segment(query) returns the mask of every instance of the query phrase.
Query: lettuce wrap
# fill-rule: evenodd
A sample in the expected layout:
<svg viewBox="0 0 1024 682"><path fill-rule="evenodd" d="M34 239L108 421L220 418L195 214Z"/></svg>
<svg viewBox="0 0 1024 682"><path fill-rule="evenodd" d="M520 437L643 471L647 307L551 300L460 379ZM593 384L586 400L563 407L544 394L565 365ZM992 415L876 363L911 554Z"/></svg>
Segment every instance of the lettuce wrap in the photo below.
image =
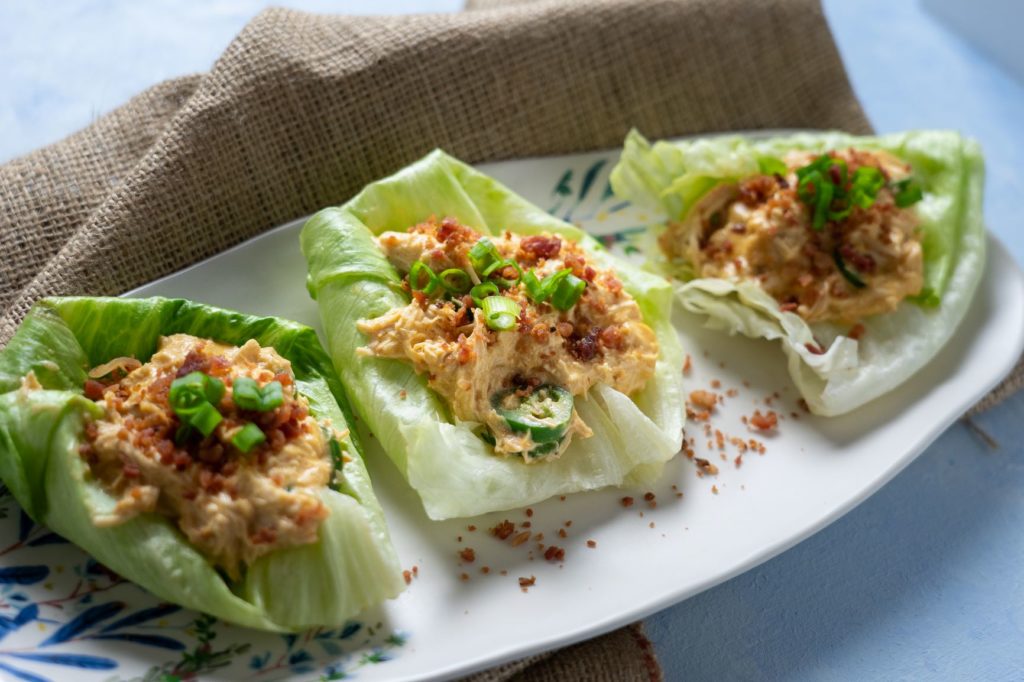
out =
<svg viewBox="0 0 1024 682"><path fill-rule="evenodd" d="M318 302L330 353L352 404L402 474L421 497L426 513L433 519L468 516L530 504L552 496L610 486L648 484L659 475L665 462L679 451L684 417L681 375L683 353L669 319L673 292L665 280L614 259L598 242L573 225L554 218L494 180L442 152L437 150L393 176L371 184L345 205L320 211L305 224L300 238L308 266L308 290ZM410 303L400 276L373 239L384 231L403 231L432 216L449 217L485 235L498 235L507 230L520 235L553 234L581 245L598 266L615 269L626 291L637 300L645 323L656 333L659 350L653 378L631 397L600 383L575 402L578 413L593 431L593 436L572 441L561 458L526 464L521 458L501 457L469 425L454 418L444 399L428 387L427 380L404 361L356 353L368 342L356 324Z"/></svg>
<svg viewBox="0 0 1024 682"><path fill-rule="evenodd" d="M403 586L399 565L362 460L360 446L354 434L345 435L352 416L313 329L277 318L255 317L177 299L51 298L34 306L0 357L0 476L28 515L82 547L102 563L161 598L245 626L274 631L291 631L319 625L337 625L365 608L397 595ZM79 451L87 418L103 416L103 408L82 394L89 369L117 357L132 356L145 363L156 350L160 336L185 333L237 346L251 339L273 348L292 363L297 392L307 399L311 415L340 434L345 460L340 472L320 495L330 514L320 523L318 542L278 549L257 559L237 581L230 581L191 545L173 521L157 513L143 513L115 526L99 527L92 522L93 513L111 509L116 502L91 475ZM32 373L41 387L28 387L25 377Z"/></svg>
<svg viewBox="0 0 1024 682"><path fill-rule="evenodd" d="M808 323L799 315L781 310L779 302L751 280L697 277L691 264L680 258L668 259L654 244L648 244L650 269L677 278L676 294L686 310L707 316L707 327L756 338L779 339L787 357L789 374L813 413L830 416L846 413L897 387L925 365L948 341L967 312L983 272L986 240L982 215L983 161L978 144L950 131L918 131L874 137L856 137L838 132L806 133L770 138L723 137L651 144L634 129L626 139L621 159L611 173L611 186L618 197L662 212L669 221L682 221L699 200L720 185L765 172L765 167L777 167L785 153L796 150L819 154L851 148L886 152L909 164L923 195L913 208L919 222L924 271L921 292L902 301L894 311L862 319L863 332L851 336L848 328L829 322Z"/></svg>

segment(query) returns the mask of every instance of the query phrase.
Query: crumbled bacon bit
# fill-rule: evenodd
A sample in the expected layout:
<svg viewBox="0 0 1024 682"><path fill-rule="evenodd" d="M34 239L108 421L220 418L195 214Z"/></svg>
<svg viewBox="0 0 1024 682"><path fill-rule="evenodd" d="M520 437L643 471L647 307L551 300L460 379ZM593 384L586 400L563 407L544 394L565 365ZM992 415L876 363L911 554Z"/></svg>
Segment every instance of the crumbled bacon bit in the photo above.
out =
<svg viewBox="0 0 1024 682"><path fill-rule="evenodd" d="M683 374L689 374L692 369L692 362L691 355L687 354L682 370Z"/></svg>
<svg viewBox="0 0 1024 682"><path fill-rule="evenodd" d="M469 532L475 532L477 529L478 528L474 525L470 525L466 527Z"/></svg>
<svg viewBox="0 0 1024 682"><path fill-rule="evenodd" d="M633 498L629 496L622 497L620 502L623 507L628 508L632 506L634 502Z"/></svg>
<svg viewBox="0 0 1024 682"><path fill-rule="evenodd" d="M490 529L491 534L502 540L504 540L511 536L515 531L515 525L510 521L506 519L497 524L496 526Z"/></svg>
<svg viewBox="0 0 1024 682"><path fill-rule="evenodd" d="M712 493L717 495L719 492L717 485L713 485L711 491L712 489Z"/></svg>
<svg viewBox="0 0 1024 682"><path fill-rule="evenodd" d="M467 573L464 572L460 574L460 580L464 582L469 581L470 577Z"/></svg>
<svg viewBox="0 0 1024 682"><path fill-rule="evenodd" d="M408 570L403 570L402 574L404 580L406 584L407 585L411 584L412 579L412 575L410 571Z"/></svg>
<svg viewBox="0 0 1024 682"><path fill-rule="evenodd" d="M482 566L480 570L481 573L486 575L490 573L490 569L491 570L489 566Z"/></svg>
<svg viewBox="0 0 1024 682"><path fill-rule="evenodd" d="M525 515L528 517L532 517L534 512L532 508L527 508L525 511Z"/></svg>
<svg viewBox="0 0 1024 682"><path fill-rule="evenodd" d="M615 350L623 350L625 342L625 337L622 332L620 327L616 326L610 326L602 329L599 336L600 343L605 347Z"/></svg>
<svg viewBox="0 0 1024 682"><path fill-rule="evenodd" d="M98 381L91 379L87 379L84 384L83 388L85 396L91 400L96 401L102 399L105 385Z"/></svg>
<svg viewBox="0 0 1024 682"><path fill-rule="evenodd" d="M525 521L519 525L523 528L530 528L533 524L529 521Z"/></svg>
<svg viewBox="0 0 1024 682"><path fill-rule="evenodd" d="M557 333L564 338L568 338L573 335L574 328L572 324L568 322L559 322L556 326Z"/></svg>
<svg viewBox="0 0 1024 682"><path fill-rule="evenodd" d="M596 541L591 539L586 541L586 546L589 548L596 548L597 544Z"/></svg>
<svg viewBox="0 0 1024 682"><path fill-rule="evenodd" d="M537 259L541 258L550 259L557 257L562 247L562 243L560 238L552 236L534 235L522 239L520 243L520 249L527 254Z"/></svg>
<svg viewBox="0 0 1024 682"><path fill-rule="evenodd" d="M559 537L564 539L568 537L568 535L565 529L561 527L558 531L558 533Z"/></svg>
<svg viewBox="0 0 1024 682"><path fill-rule="evenodd" d="M715 379L711 381L711 387L714 389L718 389L722 386L720 380Z"/></svg>
<svg viewBox="0 0 1024 682"><path fill-rule="evenodd" d="M548 561L563 561L565 557L565 550L555 545L550 545L544 552L544 558Z"/></svg>
<svg viewBox="0 0 1024 682"><path fill-rule="evenodd" d="M759 410L755 410L754 415L750 417L749 424L760 431L767 431L776 428L778 421L777 415L774 411L770 410L763 414Z"/></svg>
<svg viewBox="0 0 1024 682"><path fill-rule="evenodd" d="M567 528L572 526L573 522L572 520L568 520L564 522L564 526L567 527Z"/></svg>
<svg viewBox="0 0 1024 682"><path fill-rule="evenodd" d="M733 461L736 468L739 469L742 465L743 461L743 457L741 453L735 457Z"/></svg>
<svg viewBox="0 0 1024 682"><path fill-rule="evenodd" d="M475 549L468 547L466 547L459 552L459 556L461 560L467 563L471 563L475 561Z"/></svg>
<svg viewBox="0 0 1024 682"><path fill-rule="evenodd" d="M529 587L535 586L536 581L536 577L531 575L529 578L523 577L519 577L518 581L520 587L523 592L527 592Z"/></svg>
<svg viewBox="0 0 1024 682"><path fill-rule="evenodd" d="M859 340L865 335L866 329L864 325L859 323L852 327L849 331L847 335L851 338L855 340Z"/></svg>

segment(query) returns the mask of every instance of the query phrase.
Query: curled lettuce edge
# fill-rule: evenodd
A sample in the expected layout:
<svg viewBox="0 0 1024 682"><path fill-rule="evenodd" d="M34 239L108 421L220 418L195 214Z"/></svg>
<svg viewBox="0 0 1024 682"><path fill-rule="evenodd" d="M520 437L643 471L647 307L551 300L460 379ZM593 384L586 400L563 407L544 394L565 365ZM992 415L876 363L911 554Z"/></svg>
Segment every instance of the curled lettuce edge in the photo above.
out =
<svg viewBox="0 0 1024 682"><path fill-rule="evenodd" d="M430 519L472 516L531 504L558 495L607 487L651 483L680 448L684 416L681 372L683 352L669 318L673 296L666 280L619 261L577 227L554 218L489 177L438 150L395 174L372 184L342 207L323 209L305 223L300 242L308 264L308 290L318 302L329 351L354 408L420 498ZM581 244L600 266L615 269L660 341L660 354L653 379L632 398L601 384L576 403L579 414L595 433L591 438L575 440L558 460L525 464L520 458L500 457L472 431L472 424L455 422L443 401L405 361L356 354L367 340L356 328L358 320L371 319L408 303L398 274L372 239L385 230L402 231L432 216L454 218L486 235L507 230L521 234L552 233Z"/></svg>
<svg viewBox="0 0 1024 682"><path fill-rule="evenodd" d="M706 316L708 327L756 338L779 339L786 355L789 373L812 412L826 416L842 415L896 388L924 366L948 342L969 309L984 270L986 242L982 211L984 164L979 145L951 131L916 131L873 137L858 137L838 132L806 133L770 138L726 136L676 142L649 142L635 129L627 136L620 161L611 173L611 186L618 197L662 212L670 221L684 218L689 207L717 183L733 181L756 172L763 157L779 158L792 149L819 152L852 146L887 151L912 164L914 176L924 186L924 199L914 207L922 223L926 282L920 295L902 303L896 311L864 320L866 332L859 341L846 335L846 330L829 323L809 324L794 314L779 311L776 302L755 284L717 279L695 279L686 263L668 261L658 248L648 248L650 271L678 278L675 295L686 310ZM828 351L821 356L808 351L807 343L820 343Z"/></svg>
<svg viewBox="0 0 1024 682"><path fill-rule="evenodd" d="M178 299L50 298L34 306L0 356L0 476L29 516L83 548L104 565L163 599L241 625L270 631L295 631L314 626L336 626L369 607L396 596L404 587L400 567L364 464L357 437L350 433L340 440L348 457L339 484L320 493L331 514L321 523L318 543L277 550L254 561L239 582L231 584L191 545L173 522L155 513L141 514L114 527L96 527L91 520L95 512L112 509L116 502L92 477L78 453L85 417L103 415L100 408L81 394L88 369L117 356L132 356L145 361L155 352L160 335L187 333L233 345L255 338L261 345L272 346L292 363L298 389L308 400L313 415L323 424L343 433L352 420L345 398L313 329L277 318L250 316ZM43 389L24 389L21 379L33 371Z"/></svg>

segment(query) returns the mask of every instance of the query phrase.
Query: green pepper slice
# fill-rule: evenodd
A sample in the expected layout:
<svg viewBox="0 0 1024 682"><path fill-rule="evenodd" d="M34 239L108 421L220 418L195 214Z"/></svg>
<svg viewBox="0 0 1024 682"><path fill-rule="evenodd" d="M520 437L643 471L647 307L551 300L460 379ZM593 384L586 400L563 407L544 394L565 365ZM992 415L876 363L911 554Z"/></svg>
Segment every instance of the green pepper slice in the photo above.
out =
<svg viewBox="0 0 1024 682"><path fill-rule="evenodd" d="M528 432L535 443L540 444L556 442L562 438L568 429L573 413L573 395L562 387L551 385L542 385L526 396L520 396L515 389L502 391L492 396L492 405L499 415L503 417L511 430L515 432Z"/></svg>

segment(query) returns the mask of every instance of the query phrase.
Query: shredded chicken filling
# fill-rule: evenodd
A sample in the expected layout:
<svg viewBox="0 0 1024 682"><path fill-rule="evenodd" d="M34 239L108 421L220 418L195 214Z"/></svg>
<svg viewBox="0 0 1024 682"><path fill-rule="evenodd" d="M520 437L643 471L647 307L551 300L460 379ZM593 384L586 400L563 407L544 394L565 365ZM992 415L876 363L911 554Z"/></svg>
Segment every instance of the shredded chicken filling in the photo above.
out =
<svg viewBox="0 0 1024 682"><path fill-rule="evenodd" d="M812 227L808 208L798 199L796 169L812 161L816 155L797 151L784 158L790 172L785 175L757 175L739 182L719 185L697 202L683 221L671 223L661 238L661 245L669 256L690 262L697 277L753 280L778 301L782 309L794 312L808 321L856 322L865 317L893 311L905 298L920 293L923 283L923 257L918 219L912 209L898 207L888 184L881 189L870 208L854 208L847 218L829 222L819 231ZM887 182L909 177L911 168L889 153L850 149L829 154L845 162L851 174L862 165L879 169Z"/></svg>
<svg viewBox="0 0 1024 682"><path fill-rule="evenodd" d="M331 480L332 466L323 430L310 414L307 401L296 392L290 363L271 348L262 348L254 339L237 348L183 334L163 338L158 351L145 365L131 359L95 369L85 391L105 410L105 416L86 425L87 444L81 449L92 473L118 502L112 510L96 514L92 522L101 526L121 524L141 513L156 512L174 520L193 546L234 579L246 565L279 548L316 542L320 522L329 514L318 493ZM224 417L210 436L183 443L175 436L182 423L167 401L171 382L196 370L223 381L227 390L217 406ZM275 409L258 413L238 408L232 400L232 381L247 376L262 385L277 380L283 387L284 401ZM256 423L267 437L265 442L244 454L231 445L231 438L247 423Z"/></svg>
<svg viewBox="0 0 1024 682"><path fill-rule="evenodd" d="M643 322L641 310L613 273L589 264L585 252L574 243L552 235L519 236L508 232L499 237L488 237L503 258L513 260L525 271L531 268L540 278L568 268L587 283L580 300L564 312L547 303L534 303L521 285L500 292L520 304L521 310L515 327L508 331L490 330L470 295L431 298L414 291L412 301L377 318L359 322L359 330L369 337L364 353L411 362L417 371L427 375L429 386L444 398L458 420L483 424L495 440L495 451L500 455L522 455L526 461L538 461L528 455L536 446L529 432L513 431L492 404L495 396L511 389L527 393L541 385L555 385L579 397L600 382L629 395L641 389L653 375L659 349L655 333ZM385 231L376 242L403 277L417 260L437 271L459 267L477 282L480 274L474 272L467 252L483 236L451 219L426 221L403 233ZM574 409L568 430L556 449L544 454L543 460L560 456L574 437L590 437L591 431Z"/></svg>

